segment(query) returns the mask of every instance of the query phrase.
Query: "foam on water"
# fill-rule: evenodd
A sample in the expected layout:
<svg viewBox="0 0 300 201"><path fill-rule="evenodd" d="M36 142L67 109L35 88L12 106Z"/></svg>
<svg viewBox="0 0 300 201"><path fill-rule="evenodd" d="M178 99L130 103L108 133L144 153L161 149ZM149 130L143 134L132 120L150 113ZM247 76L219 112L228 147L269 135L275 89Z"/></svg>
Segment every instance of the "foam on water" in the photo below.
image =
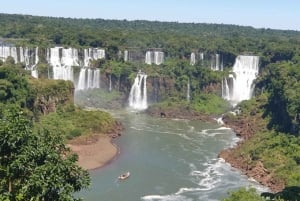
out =
<svg viewBox="0 0 300 201"><path fill-rule="evenodd" d="M209 162L202 164L207 167L203 170L199 170L196 166L196 165L191 163L189 164L190 170L189 179L196 185L192 187L181 187L177 192L167 195L148 195L141 198L142 200L149 201L174 201L179 200L186 201L193 200L188 197L189 192L193 194L199 192L207 191L207 192L213 189L221 182L221 178L224 174L222 172L223 168L221 167L226 165L226 164L223 159L213 159ZM202 196L202 193L199 193L199 196ZM212 200L207 198L207 200Z"/></svg>
<svg viewBox="0 0 300 201"><path fill-rule="evenodd" d="M214 130L231 130L231 128L225 127L220 127L216 129Z"/></svg>
<svg viewBox="0 0 300 201"><path fill-rule="evenodd" d="M183 196L178 195L174 194L170 195L166 195L164 196L158 195L148 195L140 198L143 200L148 201L192 201L192 199L189 199Z"/></svg>

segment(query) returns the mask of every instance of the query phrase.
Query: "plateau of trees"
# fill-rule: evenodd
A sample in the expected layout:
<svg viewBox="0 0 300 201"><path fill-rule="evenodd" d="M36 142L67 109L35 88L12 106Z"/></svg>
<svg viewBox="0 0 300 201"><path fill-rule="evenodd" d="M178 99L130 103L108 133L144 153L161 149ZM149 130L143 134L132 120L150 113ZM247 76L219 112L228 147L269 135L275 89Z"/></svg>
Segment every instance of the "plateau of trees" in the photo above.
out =
<svg viewBox="0 0 300 201"><path fill-rule="evenodd" d="M139 69L151 76L164 76L174 80L174 89L172 93L165 96L173 96L161 104L166 105L170 102L194 109L208 114L214 110L216 105L223 107L224 103L215 95L220 95L218 88L223 76L229 75L229 68L233 66L234 58L240 54L252 54L260 56L260 75L256 82L255 99L241 103L243 114L249 116L261 115L257 122L266 122L266 127L244 144L241 153L236 153L250 158L250 162L261 161L273 174L277 178L284 182L288 189L300 186L299 166L300 102L300 32L279 30L261 29L229 25L165 22L105 20L101 19L82 19L39 17L24 15L16 15L0 14L0 36L4 42L18 45L47 47L56 45L78 47L104 47L107 53L107 57L105 61L94 63L94 67L99 68L118 82L119 91L126 90ZM16 144L11 143L16 162L9 164L6 160L1 163L1 193L3 197L15 200L29 196L26 190L31 189L30 193L34 199L49 198L44 196L57 196L63 199L73 199L68 194L86 186L87 182L84 172L81 178L74 176L68 187L57 186L49 191L47 182L39 184L44 190L42 195L29 182L26 188L20 185L22 180L36 179L32 184L40 183L42 173L38 172L34 176L21 168L24 161L35 171L36 166L30 163L37 163L29 152L20 153L15 148ZM0 62L0 99L1 109L8 105L14 105L24 109L26 115L31 117L30 112L34 105L35 96L28 91L42 92L32 89L26 77L27 75L20 65L14 65L14 61L10 58L4 64ZM39 135L33 134L32 129L20 123L25 121L19 113L13 113L8 116L2 112L2 117L9 118L14 121L9 122L2 120L1 134L5 135L13 131L17 133L17 142L26 134L32 137L24 139L24 150L29 150L38 143L45 142L41 149L49 150L49 146L45 140L54 140L54 144L61 148L61 153L68 152L63 145L57 143L57 135L49 135L50 131L41 131ZM117 54L128 48L137 48L144 52L147 48L162 48L165 53L166 59L165 63L160 66L137 63L125 62ZM198 63L193 66L189 65L189 56L194 51L223 55L225 72L215 72L208 69L209 65L205 63ZM253 190L240 189L236 192L232 192L227 200L266 200L255 194ZM79 132L86 132L85 128L76 128L72 122L76 122L67 111L62 118L68 119L68 128L73 132L65 132L64 136L71 137ZM287 190L287 194L278 194L276 199L295 200L296 195ZM185 91L189 80L193 97L190 103L186 103ZM60 119L59 111L45 119L41 119L40 123ZM68 153L66 163L73 163L76 159ZM53 160L62 160L57 152L49 152L53 154ZM56 174L60 175L61 171L67 171L64 162ZM70 179L62 176L59 181L59 185L65 179ZM47 66L39 63L46 73ZM33 161L24 160L24 153L27 157ZM70 112L75 111L73 107L69 107ZM68 110L61 108L61 114ZM44 150L38 150L42 157ZM51 123L49 129L55 129ZM219 110L212 113L223 113ZM5 155L5 159L13 156ZM41 167L42 171L49 171ZM8 137L2 140L10 140ZM299 188L295 192L299 194Z"/></svg>
<svg viewBox="0 0 300 201"><path fill-rule="evenodd" d="M231 57L243 53L249 53L261 56L263 64L270 62L274 63L279 60L290 60L299 61L299 55L300 33L297 31L290 31L266 29L256 29L249 27L231 25L196 23L187 23L148 21L136 20L138 21L91 19L77 19L65 18L43 17L24 15L18 15L0 14L1 19L0 24L1 28L0 35L4 40L9 41L14 44L45 47L46 46L57 45L77 47L102 47L106 49L108 59L117 59L118 51L132 47L144 50L148 48L162 48L166 57L189 58L191 51L202 51L214 53L220 53L226 57Z"/></svg>

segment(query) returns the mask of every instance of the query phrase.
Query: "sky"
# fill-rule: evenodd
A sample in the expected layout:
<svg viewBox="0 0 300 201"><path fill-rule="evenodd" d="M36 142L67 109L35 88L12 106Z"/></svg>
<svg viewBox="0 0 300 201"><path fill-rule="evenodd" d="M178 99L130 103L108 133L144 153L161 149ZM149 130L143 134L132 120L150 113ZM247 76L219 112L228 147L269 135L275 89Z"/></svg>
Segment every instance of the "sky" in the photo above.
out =
<svg viewBox="0 0 300 201"><path fill-rule="evenodd" d="M266 28L288 30L296 30L300 31L300 0L1 0L0 13L19 14L25 14L43 16L82 18L92 18L128 20L143 20L158 21L181 22L206 23L231 24L246 26L251 26L257 28Z"/></svg>

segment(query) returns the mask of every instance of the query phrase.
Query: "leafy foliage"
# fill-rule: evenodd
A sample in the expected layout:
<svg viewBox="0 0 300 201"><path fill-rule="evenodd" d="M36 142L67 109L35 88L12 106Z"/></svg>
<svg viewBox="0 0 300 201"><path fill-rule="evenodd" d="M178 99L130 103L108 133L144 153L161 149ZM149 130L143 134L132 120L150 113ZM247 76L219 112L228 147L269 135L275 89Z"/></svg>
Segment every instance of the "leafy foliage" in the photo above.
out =
<svg viewBox="0 0 300 201"><path fill-rule="evenodd" d="M88 111L82 110L78 108L73 109L75 110L69 111L51 113L45 116L41 117L40 121L35 123L35 129L39 129L43 128L55 133L60 133L64 137L71 139L77 136L82 135L95 134L93 133L101 134L105 134L110 132L113 128L116 122L107 112L97 111Z"/></svg>
<svg viewBox="0 0 300 201"><path fill-rule="evenodd" d="M258 194L254 188L251 188L247 190L246 188L240 188L239 190L228 193L230 194L228 198L223 199L223 201L266 201L265 199Z"/></svg>
<svg viewBox="0 0 300 201"><path fill-rule="evenodd" d="M281 63L269 65L267 69L265 74L258 83L258 87L262 88L268 95L268 102L266 106L265 116L270 116L269 128L273 128L278 131L283 132L290 133L295 135L299 135L300 111L300 85L298 81L300 78L300 68L299 64L295 64L286 62Z"/></svg>
<svg viewBox="0 0 300 201"><path fill-rule="evenodd" d="M58 133L51 133L46 130L41 130L37 133L32 131L32 123L19 112L13 111L9 111L4 113L0 121L0 133L1 145L0 149L1 185L0 184L1 199L16 200L77 200L73 197L73 193L89 186L90 180L87 172L81 168L76 164L77 156L71 153L69 148L64 145L62 136Z"/></svg>
<svg viewBox="0 0 300 201"><path fill-rule="evenodd" d="M12 64L5 64L4 66L0 67L0 101L5 104L14 104L19 105L23 108L24 108L29 105L26 104L30 102L32 97L29 91L30 88L25 75L28 73L20 67Z"/></svg>

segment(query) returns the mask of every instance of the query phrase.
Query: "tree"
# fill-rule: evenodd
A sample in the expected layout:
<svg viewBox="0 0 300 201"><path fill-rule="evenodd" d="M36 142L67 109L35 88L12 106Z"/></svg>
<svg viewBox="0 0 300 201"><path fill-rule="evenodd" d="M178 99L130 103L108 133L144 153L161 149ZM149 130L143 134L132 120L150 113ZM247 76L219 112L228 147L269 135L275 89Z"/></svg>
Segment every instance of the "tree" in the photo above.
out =
<svg viewBox="0 0 300 201"><path fill-rule="evenodd" d="M249 188L251 189L247 190L244 188L240 188L240 189L236 191L230 192L230 196L222 201L265 201L265 199L259 195L257 193L255 189L253 188Z"/></svg>
<svg viewBox="0 0 300 201"><path fill-rule="evenodd" d="M37 133L32 133L32 123L20 112L14 111L4 111L0 120L0 173L1 177L0 184L0 200L77 200L72 194L88 187L90 183L90 179L87 171L83 169L76 164L77 156L71 153L70 149L64 145L62 135L51 133L46 130L42 130Z"/></svg>

